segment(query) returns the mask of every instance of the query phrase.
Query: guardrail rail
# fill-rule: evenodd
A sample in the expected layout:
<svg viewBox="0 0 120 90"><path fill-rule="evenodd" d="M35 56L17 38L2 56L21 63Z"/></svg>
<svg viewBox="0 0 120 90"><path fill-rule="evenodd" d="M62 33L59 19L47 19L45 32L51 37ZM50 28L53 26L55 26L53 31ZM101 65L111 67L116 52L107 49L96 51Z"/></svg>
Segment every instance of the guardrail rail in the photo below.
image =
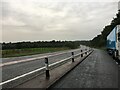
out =
<svg viewBox="0 0 120 90"><path fill-rule="evenodd" d="M80 57L84 57L84 55L87 55L93 51L90 47L88 50L86 48L85 51L81 50L82 51L78 54L74 55L74 53L72 50L71 55L71 56L67 58L61 60L53 63L51 64L49 64L49 55L48 57L44 57L45 61L44 64L45 62L45 66L32 71L16 77L6 81L0 83L0 86L2 86L2 88L12 88L22 83L35 77L41 74L45 73L46 75L46 79L49 79L50 75L49 73L50 71L51 70L64 64L65 63L69 62L70 60L73 64L75 62L75 58ZM51 55L54 56L56 55Z"/></svg>

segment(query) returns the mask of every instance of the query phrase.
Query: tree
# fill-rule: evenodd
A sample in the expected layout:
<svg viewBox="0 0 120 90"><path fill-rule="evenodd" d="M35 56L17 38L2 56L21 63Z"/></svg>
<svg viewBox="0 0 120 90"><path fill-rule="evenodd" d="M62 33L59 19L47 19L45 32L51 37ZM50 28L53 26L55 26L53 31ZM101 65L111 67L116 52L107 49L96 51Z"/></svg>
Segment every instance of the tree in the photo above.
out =
<svg viewBox="0 0 120 90"><path fill-rule="evenodd" d="M98 36L93 38L91 41L91 46L98 47L105 47L106 43L107 37L109 34L113 29L116 25L120 25L120 9L116 15L116 18L112 18L114 19L112 20L110 25L105 26L105 28L103 28L103 30L99 36L98 34ZM98 43L98 41L99 41L99 42Z"/></svg>

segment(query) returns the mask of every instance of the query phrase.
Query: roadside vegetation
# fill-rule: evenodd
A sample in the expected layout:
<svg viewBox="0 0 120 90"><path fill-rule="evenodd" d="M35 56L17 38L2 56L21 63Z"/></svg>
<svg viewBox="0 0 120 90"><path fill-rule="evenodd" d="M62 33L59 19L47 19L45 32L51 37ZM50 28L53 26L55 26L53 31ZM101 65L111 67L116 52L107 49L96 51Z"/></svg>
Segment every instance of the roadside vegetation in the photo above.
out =
<svg viewBox="0 0 120 90"><path fill-rule="evenodd" d="M106 43L107 37L109 34L113 29L116 25L120 25L120 11L119 9L118 13L117 13L115 18L113 18L113 19L110 24L110 25L105 26L101 32L102 33L93 38L90 42L92 47L103 47L101 48L105 47L104 48L106 47Z"/></svg>
<svg viewBox="0 0 120 90"><path fill-rule="evenodd" d="M100 48L105 49L106 45L106 42L108 34L111 32L116 25L120 25L120 11L119 9L118 13L117 13L115 18L113 18L113 19L110 24L110 25L105 26L102 31L101 34L98 35L91 40L87 41L54 41L56 40L48 41L43 41L29 42L31 41L27 42L21 42L11 43L13 42L5 43L6 42L0 43L0 46L2 43L2 57L6 57L19 56L27 55L36 54L43 53L52 52L64 50L69 49L73 49L78 48L80 44L96 48Z"/></svg>
<svg viewBox="0 0 120 90"><path fill-rule="evenodd" d="M15 57L22 56L31 55L38 54L47 53L59 51L68 50L70 49L66 47L63 48L32 48L18 49L12 49L6 50L2 50L2 56L3 58L10 57Z"/></svg>
<svg viewBox="0 0 120 90"><path fill-rule="evenodd" d="M18 49L31 48L56 48L67 47L71 49L73 49L78 48L80 44L78 43L80 42L74 41L57 41L53 40L51 41L36 41L32 42L28 41L29 42L19 42L13 43L11 42L7 43L3 42L2 45L2 50L14 49Z"/></svg>
<svg viewBox="0 0 120 90"><path fill-rule="evenodd" d="M113 19L110 24L111 25L106 25L103 29L102 31L101 29L101 34L95 36L92 40L86 41L82 44L85 45L95 48L97 48L101 49L106 50L106 47L107 37L111 31L115 28L116 25L120 25L120 11L119 9L118 13L117 13L115 18L113 18Z"/></svg>
<svg viewBox="0 0 120 90"><path fill-rule="evenodd" d="M45 41L29 42L22 42L10 43L12 42L7 43L3 42L2 45L2 56L3 58L10 57L15 57L22 56L31 55L38 54L47 53L59 51L74 49L79 48L80 44L80 42L76 41L57 41L54 40L50 41Z"/></svg>

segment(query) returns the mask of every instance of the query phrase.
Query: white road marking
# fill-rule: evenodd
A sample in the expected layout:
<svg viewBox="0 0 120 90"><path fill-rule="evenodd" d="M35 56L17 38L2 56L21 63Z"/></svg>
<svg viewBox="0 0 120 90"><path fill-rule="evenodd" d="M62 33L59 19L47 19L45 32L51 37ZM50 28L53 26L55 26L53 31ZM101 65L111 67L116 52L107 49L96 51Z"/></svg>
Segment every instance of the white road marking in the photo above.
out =
<svg viewBox="0 0 120 90"><path fill-rule="evenodd" d="M14 64L25 62L32 61L38 59L42 59L42 58L55 56L67 53L74 51L77 51L81 49L76 49L78 50L73 50L66 52L56 54L52 55L47 55L39 57L34 58L24 59L22 60L9 62L0 64L0 68L1 67Z"/></svg>
<svg viewBox="0 0 120 90"><path fill-rule="evenodd" d="M10 79L6 81L0 83L0 86L10 82L18 79L26 76L36 72L39 71L40 71L46 68L45 65L44 67L34 70L30 72L24 74L16 77L12 79ZM55 65L65 61L72 58L72 56L67 58L66 58L57 62L50 64L49 67L51 67ZM79 55L81 54L78 54L75 56Z"/></svg>
<svg viewBox="0 0 120 90"><path fill-rule="evenodd" d="M6 81L0 83L0 85L2 85L10 82L18 79L26 76L36 72L39 71L43 70L44 69L46 68L44 67L37 69L27 73L16 77L12 79L10 79ZM67 58L62 60L49 65L50 66L52 66L62 62L68 59L73 58L71 57Z"/></svg>
<svg viewBox="0 0 120 90"><path fill-rule="evenodd" d="M45 70L45 66L43 67L42 67L38 69L32 71L24 74L16 77L12 79L10 79L6 81L0 83L0 87L1 86L5 84L18 79L26 76L36 72L39 71L43 70L44 68ZM49 67L52 66L53 66L60 63L72 58L72 56L67 58L66 58L57 62L50 64ZM78 54L75 56L79 55L82 53L86 53L85 52L81 52L80 54ZM52 56L54 55L49 55ZM31 60L30 58L29 60ZM45 57L45 56L44 55L44 57Z"/></svg>
<svg viewBox="0 0 120 90"><path fill-rule="evenodd" d="M0 83L0 87L2 85L10 82L16 80L20 78L31 74L44 69L46 68L44 67L37 69L27 73L16 77L12 79L10 79L6 81Z"/></svg>

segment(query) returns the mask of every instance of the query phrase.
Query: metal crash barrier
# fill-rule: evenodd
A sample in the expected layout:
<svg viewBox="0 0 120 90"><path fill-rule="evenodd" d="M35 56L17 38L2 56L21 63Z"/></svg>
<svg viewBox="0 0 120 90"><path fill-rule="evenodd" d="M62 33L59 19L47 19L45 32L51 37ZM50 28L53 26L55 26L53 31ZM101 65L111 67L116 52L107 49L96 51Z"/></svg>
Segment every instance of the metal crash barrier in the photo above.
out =
<svg viewBox="0 0 120 90"><path fill-rule="evenodd" d="M45 66L32 71L16 77L14 78L0 83L0 87L1 86L4 88L12 88L28 80L28 79L32 79L30 78L34 76L40 75L40 72L44 72L46 75L46 79L49 79L50 77L50 72L49 74L50 70L51 70L64 64L71 61L71 63L74 63L75 62L75 58L80 57L81 57L81 58L90 54L93 50L90 48L87 50L86 48L84 52L84 50L80 50L80 53L75 55L75 54L72 50L71 52L71 56L67 58L61 60L53 63L51 64L49 64L49 57L45 57L44 60Z"/></svg>

